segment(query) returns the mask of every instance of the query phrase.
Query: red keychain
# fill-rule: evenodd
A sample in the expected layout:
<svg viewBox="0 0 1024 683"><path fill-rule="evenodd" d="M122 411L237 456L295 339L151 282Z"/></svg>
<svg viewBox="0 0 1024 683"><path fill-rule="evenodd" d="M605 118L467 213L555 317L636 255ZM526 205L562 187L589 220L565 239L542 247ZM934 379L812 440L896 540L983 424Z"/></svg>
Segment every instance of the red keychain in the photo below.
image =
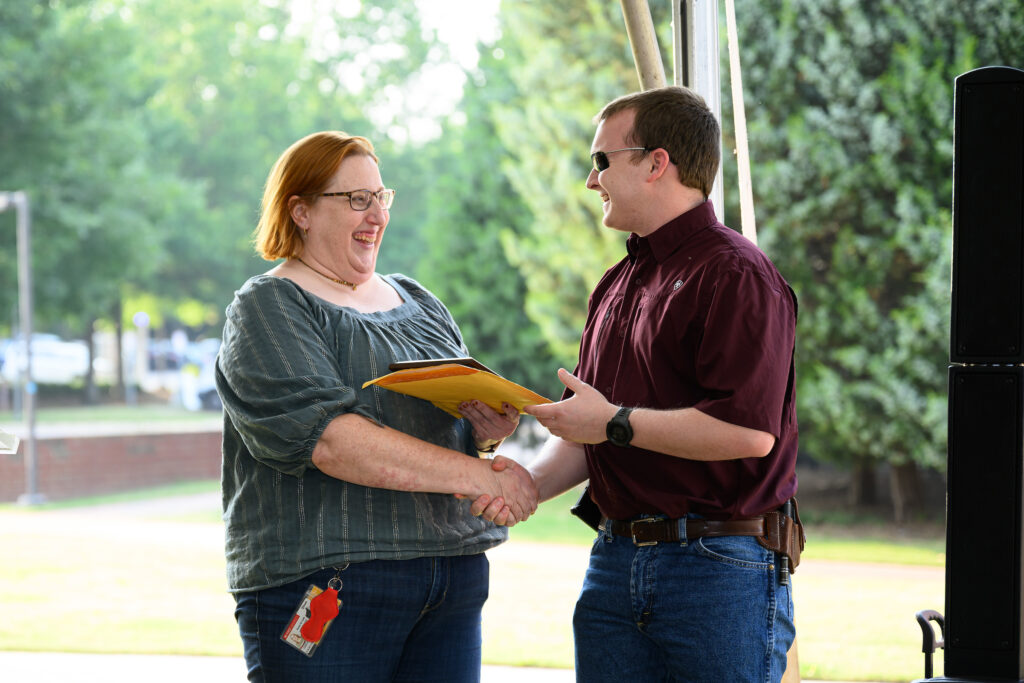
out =
<svg viewBox="0 0 1024 683"><path fill-rule="evenodd" d="M323 590L311 583L281 636L284 641L311 658L331 624L339 613L343 601L338 597L342 586L340 575L348 565L336 569L336 575L328 581L327 589Z"/></svg>
<svg viewBox="0 0 1024 683"><path fill-rule="evenodd" d="M310 613L309 620L301 627L300 632L302 638L309 642L316 643L321 639L326 625L340 612L337 598L338 592L332 585L335 579L331 579L327 589L310 601L309 609Z"/></svg>

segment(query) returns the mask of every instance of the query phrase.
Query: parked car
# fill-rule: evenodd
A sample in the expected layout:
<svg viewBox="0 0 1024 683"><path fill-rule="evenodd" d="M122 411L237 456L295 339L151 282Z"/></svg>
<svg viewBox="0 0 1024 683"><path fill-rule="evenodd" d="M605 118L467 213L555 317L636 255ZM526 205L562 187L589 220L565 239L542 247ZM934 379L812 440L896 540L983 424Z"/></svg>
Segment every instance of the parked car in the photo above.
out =
<svg viewBox="0 0 1024 683"><path fill-rule="evenodd" d="M84 342L62 340L57 335L40 333L31 336L32 380L38 384L70 384L85 377L89 364L88 348ZM4 379L11 383L18 383L26 365L23 341L15 338L5 347L1 372Z"/></svg>
<svg viewBox="0 0 1024 683"><path fill-rule="evenodd" d="M196 389L201 410L216 411L222 410L222 404L215 383L215 369L216 359L221 343L220 338L208 338L190 343L187 355L190 361L198 367L198 373Z"/></svg>

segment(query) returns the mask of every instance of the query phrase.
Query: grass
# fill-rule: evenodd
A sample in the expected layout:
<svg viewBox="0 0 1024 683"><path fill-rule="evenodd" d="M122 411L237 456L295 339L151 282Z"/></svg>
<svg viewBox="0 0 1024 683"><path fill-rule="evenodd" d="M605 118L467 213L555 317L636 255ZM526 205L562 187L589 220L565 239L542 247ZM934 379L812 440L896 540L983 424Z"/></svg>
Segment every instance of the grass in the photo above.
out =
<svg viewBox="0 0 1024 683"><path fill-rule="evenodd" d="M13 505L0 505L0 545L5 551L0 566L0 647L6 650L194 654L240 656L240 644L232 617L233 601L226 593L220 514L216 507L198 512L117 520L96 506L217 490L217 482L199 482L134 493L49 504L29 509ZM899 537L879 526L853 528L823 524L810 528L803 562L794 577L801 671L804 678L885 681L904 681L923 676L921 637L913 615L918 609L943 609L943 542L935 536ZM484 661L490 664L572 667L571 614L594 535L567 511L577 495L576 491L544 505L528 522L512 529L510 542L490 552L492 574L491 595L484 612ZM59 628L41 615L59 615ZM936 671L941 671L941 653L936 658Z"/></svg>
<svg viewBox="0 0 1024 683"><path fill-rule="evenodd" d="M40 408L36 410L35 418L38 425L55 423L78 422L92 423L97 422L144 422L201 421L217 418L219 413L207 411L189 411L183 408L165 404L139 405L132 406L103 404L95 406L75 406ZM0 413L0 424L7 425L20 424L24 419L23 415L8 411Z"/></svg>
<svg viewBox="0 0 1024 683"><path fill-rule="evenodd" d="M218 481L203 480L197 481L181 482L138 490L109 494L89 496L67 500L47 502L33 506L32 510L40 512L81 508L87 508L104 505L150 500L168 497L185 496L220 491ZM14 503L0 503L0 511L25 511L24 507ZM210 518L203 521L217 522L221 519L219 511L213 510ZM180 515L172 515L165 518L169 521L183 521Z"/></svg>

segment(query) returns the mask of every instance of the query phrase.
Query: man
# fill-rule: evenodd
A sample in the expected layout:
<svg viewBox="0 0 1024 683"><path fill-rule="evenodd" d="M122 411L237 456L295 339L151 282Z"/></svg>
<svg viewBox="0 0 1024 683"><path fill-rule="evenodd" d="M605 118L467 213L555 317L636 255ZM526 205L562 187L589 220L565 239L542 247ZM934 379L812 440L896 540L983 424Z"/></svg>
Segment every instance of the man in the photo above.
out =
<svg viewBox="0 0 1024 683"><path fill-rule="evenodd" d="M553 435L529 467L544 501L589 478L589 492L603 519L573 617L578 681L778 681L785 669L786 653L794 637L792 601L784 557L759 543L769 528L786 520L777 512L796 492L795 462L797 451L793 359L796 317L795 295L765 255L744 237L718 222L708 198L719 161L719 125L701 97L686 88L670 87L625 96L608 104L598 116L587 187L601 195L605 226L628 233L626 257L606 272L592 293L576 373L558 370L566 389L562 402L527 408ZM500 502L481 498L473 510L493 519ZM790 541L802 535L790 525L781 531Z"/></svg>

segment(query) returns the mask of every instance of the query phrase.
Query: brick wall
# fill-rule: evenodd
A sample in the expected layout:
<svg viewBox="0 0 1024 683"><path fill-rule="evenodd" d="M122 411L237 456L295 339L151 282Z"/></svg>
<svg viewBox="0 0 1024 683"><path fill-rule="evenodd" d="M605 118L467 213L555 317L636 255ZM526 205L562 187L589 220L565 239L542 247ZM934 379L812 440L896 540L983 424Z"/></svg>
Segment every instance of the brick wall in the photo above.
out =
<svg viewBox="0 0 1024 683"><path fill-rule="evenodd" d="M58 435L36 436L37 491L51 501L91 495L111 493L192 480L220 479L221 431L217 430L177 433L144 433L89 435ZM0 502L13 502L27 490L23 456L26 445L23 440L16 455L0 455Z"/></svg>

